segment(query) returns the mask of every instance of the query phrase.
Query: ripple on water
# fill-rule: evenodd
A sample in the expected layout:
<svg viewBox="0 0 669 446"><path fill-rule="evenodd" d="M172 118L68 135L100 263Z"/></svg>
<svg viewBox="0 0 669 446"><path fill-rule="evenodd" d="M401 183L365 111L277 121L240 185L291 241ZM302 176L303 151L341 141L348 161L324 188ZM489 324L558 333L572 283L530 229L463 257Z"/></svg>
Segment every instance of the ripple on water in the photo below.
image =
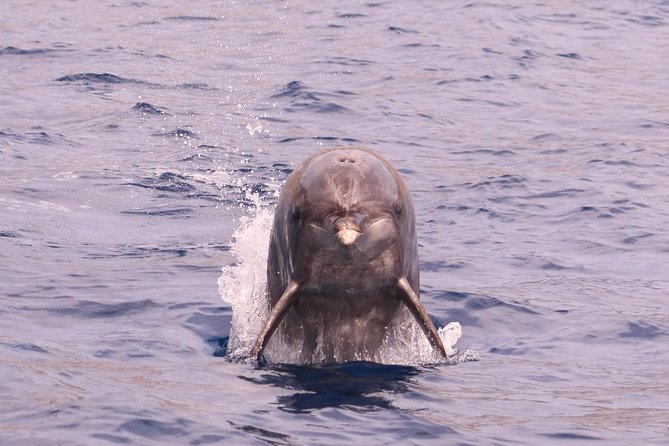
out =
<svg viewBox="0 0 669 446"><path fill-rule="evenodd" d="M41 132L38 127L33 131L29 131L19 132L8 129L0 130L0 144L4 143L8 144L17 143L23 143L41 145L52 145L56 144L63 145L73 145L62 134L58 133L42 131ZM21 155L20 158L26 158L25 156Z"/></svg>
<svg viewBox="0 0 669 446"><path fill-rule="evenodd" d="M141 299L143 300L132 301L113 304L107 304L95 301L85 300L80 300L74 305L70 305L66 307L60 307L48 308L47 311L54 314L77 317L86 319L93 318L114 318L131 315L138 314L156 309L162 306L150 299Z"/></svg>
<svg viewBox="0 0 669 446"><path fill-rule="evenodd" d="M171 172L164 172L155 177L148 177L135 182L128 183L128 185L151 189L159 191L179 193L187 193L195 191L196 187L183 175Z"/></svg>
<svg viewBox="0 0 669 446"><path fill-rule="evenodd" d="M10 342L0 341L0 346L14 350L19 351L25 352L45 354L49 354L49 351L37 345L30 343L16 343Z"/></svg>
<svg viewBox="0 0 669 446"><path fill-rule="evenodd" d="M183 139L193 139L198 138L198 134L188 129L182 128L178 128L173 130L164 132L156 132L151 135L153 136L166 137L170 138Z"/></svg>
<svg viewBox="0 0 669 446"><path fill-rule="evenodd" d="M125 210L120 212L123 214L129 215L162 217L183 218L190 218L190 214L195 210L191 207L175 206L161 206L159 207L148 207L140 209Z"/></svg>
<svg viewBox="0 0 669 446"><path fill-rule="evenodd" d="M171 16L165 17L165 20L173 21L186 22L216 22L221 20L220 18L212 16L197 16L181 15L179 16Z"/></svg>
<svg viewBox="0 0 669 446"><path fill-rule="evenodd" d="M619 336L625 338L634 338L650 340L651 339L655 339L661 337L669 336L669 331L668 331L646 321L638 321L634 322L628 322L628 328L626 332L619 333Z"/></svg>
<svg viewBox="0 0 669 446"><path fill-rule="evenodd" d="M132 434L140 437L152 439L169 438L184 436L188 433L191 422L184 419L180 419L174 422L165 422L152 419L142 418L127 421L121 424L116 430L118 432Z"/></svg>
<svg viewBox="0 0 669 446"><path fill-rule="evenodd" d="M75 73L77 74L66 75L54 80L57 82L70 83L79 83L85 85L97 83L104 84L139 84L150 85L150 83L140 80L130 78L126 78L110 73Z"/></svg>
<svg viewBox="0 0 669 446"><path fill-rule="evenodd" d="M343 145L359 144L361 141L354 138L347 137L325 136L312 136L310 137L289 137L278 140L279 143L289 143L301 141L331 142L340 142L344 143Z"/></svg>
<svg viewBox="0 0 669 446"><path fill-rule="evenodd" d="M138 102L131 108L144 115L169 115L165 110L165 109L161 107L157 107L149 103L145 102Z"/></svg>
<svg viewBox="0 0 669 446"><path fill-rule="evenodd" d="M270 98L277 99L288 99L289 105L284 108L288 112L296 112L331 113L338 113L349 112L349 109L334 102L327 102L322 99L323 95L332 96L346 96L350 93L339 94L327 93L318 93L309 89L305 85L298 81L292 81L282 87L280 91L270 96Z"/></svg>

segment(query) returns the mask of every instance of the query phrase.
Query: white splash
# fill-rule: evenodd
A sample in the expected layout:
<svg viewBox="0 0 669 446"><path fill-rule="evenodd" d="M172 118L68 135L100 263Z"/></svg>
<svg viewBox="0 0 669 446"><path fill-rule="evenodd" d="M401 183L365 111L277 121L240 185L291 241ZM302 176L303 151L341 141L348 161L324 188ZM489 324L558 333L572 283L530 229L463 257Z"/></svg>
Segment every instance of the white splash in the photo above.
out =
<svg viewBox="0 0 669 446"><path fill-rule="evenodd" d="M261 330L268 313L266 293L266 267L269 239L273 216L271 210L260 207L258 201L254 215L240 218L241 224L233 234L233 245L231 251L237 259L237 263L222 268L222 273L218 281L219 291L223 300L231 306L233 311L232 325L228 345L228 356L234 359L246 359L252 346ZM371 358L360 358L387 364L417 365L441 363L445 361L431 345L418 324L406 308L403 308L389 330L382 346ZM470 351L460 352L454 347L462 334L460 322L453 322L437 330L449 356L447 363L455 363L475 359ZM283 341L280 336L273 336L265 350L265 356L273 362L288 363L299 362L300 352Z"/></svg>
<svg viewBox="0 0 669 446"><path fill-rule="evenodd" d="M254 217L240 217L241 225L233 232L233 243L231 251L238 261L235 265L223 267L221 276L218 281L219 292L223 300L231 306L233 311L231 330L228 343L228 355L234 358L246 357L261 330L268 313L266 294L266 267L270 233L272 222L272 213L266 209L256 207Z"/></svg>

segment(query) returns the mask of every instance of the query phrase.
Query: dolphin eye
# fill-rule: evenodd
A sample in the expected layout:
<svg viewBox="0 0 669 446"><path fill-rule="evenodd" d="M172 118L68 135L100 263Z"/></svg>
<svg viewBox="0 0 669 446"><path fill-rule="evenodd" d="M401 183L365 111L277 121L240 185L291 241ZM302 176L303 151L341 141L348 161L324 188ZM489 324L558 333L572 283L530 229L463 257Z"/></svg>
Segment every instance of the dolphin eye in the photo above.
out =
<svg viewBox="0 0 669 446"><path fill-rule="evenodd" d="M299 209L295 208L293 208L292 213L292 219L295 221L301 221L302 217L301 213L300 213Z"/></svg>
<svg viewBox="0 0 669 446"><path fill-rule="evenodd" d="M395 207L395 214L398 216L402 214L403 210L402 206L398 202Z"/></svg>

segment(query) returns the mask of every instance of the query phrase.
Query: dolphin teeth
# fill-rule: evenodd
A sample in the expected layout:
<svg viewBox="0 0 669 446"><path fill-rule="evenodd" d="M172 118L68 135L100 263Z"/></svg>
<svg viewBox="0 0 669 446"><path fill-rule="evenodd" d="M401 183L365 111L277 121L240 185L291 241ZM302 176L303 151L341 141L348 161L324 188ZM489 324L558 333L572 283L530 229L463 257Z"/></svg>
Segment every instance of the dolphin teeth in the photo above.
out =
<svg viewBox="0 0 669 446"><path fill-rule="evenodd" d="M351 229L343 229L336 233L337 237L342 244L346 246L352 245L361 233Z"/></svg>

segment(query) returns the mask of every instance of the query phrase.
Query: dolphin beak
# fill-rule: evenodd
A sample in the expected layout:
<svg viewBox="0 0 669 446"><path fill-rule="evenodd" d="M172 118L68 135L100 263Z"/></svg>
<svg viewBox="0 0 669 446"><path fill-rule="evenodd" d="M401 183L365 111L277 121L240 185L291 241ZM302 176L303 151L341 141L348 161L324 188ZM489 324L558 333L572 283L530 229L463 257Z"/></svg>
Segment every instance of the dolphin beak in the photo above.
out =
<svg viewBox="0 0 669 446"><path fill-rule="evenodd" d="M354 243L359 236L360 236L360 232L353 229L341 229L336 235L340 243L345 246L349 246Z"/></svg>
<svg viewBox="0 0 669 446"><path fill-rule="evenodd" d="M361 234L361 229L362 221L365 215L359 214L360 213L339 218L334 221L334 231L337 238L342 245L347 246L352 245Z"/></svg>

